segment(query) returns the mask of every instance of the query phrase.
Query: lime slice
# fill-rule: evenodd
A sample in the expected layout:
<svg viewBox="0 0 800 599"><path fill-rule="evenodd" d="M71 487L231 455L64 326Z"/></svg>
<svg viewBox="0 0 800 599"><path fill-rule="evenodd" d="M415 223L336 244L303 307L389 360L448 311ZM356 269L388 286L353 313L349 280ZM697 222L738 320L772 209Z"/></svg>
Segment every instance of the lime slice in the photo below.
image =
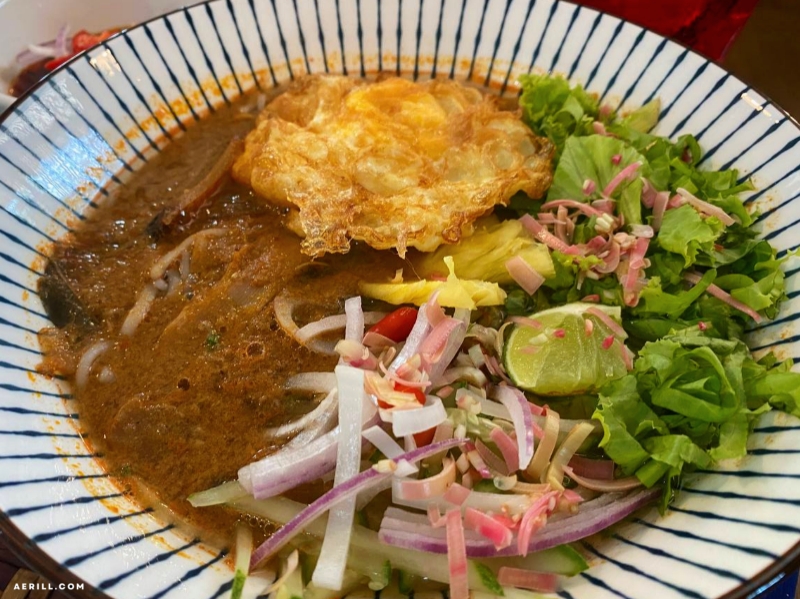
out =
<svg viewBox="0 0 800 599"><path fill-rule="evenodd" d="M595 392L608 382L623 376L628 373L622 351L626 351L621 339L614 337L612 332L598 317L585 313L588 308L599 308L617 322L621 320L621 308L585 303L574 303L532 314L530 318L532 322L514 325L504 346L504 366L509 376L518 387L540 395L561 396Z"/></svg>

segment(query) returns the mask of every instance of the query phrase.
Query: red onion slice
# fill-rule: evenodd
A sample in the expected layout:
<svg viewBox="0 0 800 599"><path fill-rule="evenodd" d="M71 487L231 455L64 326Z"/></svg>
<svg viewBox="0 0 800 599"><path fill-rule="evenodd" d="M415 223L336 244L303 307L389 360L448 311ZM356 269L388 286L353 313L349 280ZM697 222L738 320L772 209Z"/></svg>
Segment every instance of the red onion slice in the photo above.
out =
<svg viewBox="0 0 800 599"><path fill-rule="evenodd" d="M700 199L684 188L679 188L675 191L698 211L708 216L712 216L718 218L724 225L729 226L733 225L736 221L722 209L710 203Z"/></svg>
<svg viewBox="0 0 800 599"><path fill-rule="evenodd" d="M669 200L669 192L660 192L656 194L653 206L653 214L652 227L654 231L659 231Z"/></svg>
<svg viewBox="0 0 800 599"><path fill-rule="evenodd" d="M636 161L625 167L610 181L603 191L603 196L610 197L614 192L623 182L632 178L638 171L641 166L640 162Z"/></svg>
<svg viewBox="0 0 800 599"><path fill-rule="evenodd" d="M56 54L55 58L62 58L72 54L70 41L68 37L70 28L68 24L64 24L59 29L53 44Z"/></svg>
<svg viewBox="0 0 800 599"><path fill-rule="evenodd" d="M522 224L540 241L552 249L565 253L569 251L570 246L552 234L531 215L527 214L519 219Z"/></svg>
<svg viewBox="0 0 800 599"><path fill-rule="evenodd" d="M519 469L526 469L533 457L534 447L533 423L530 405L522 392L514 388L504 385L496 387L495 397L508 411L513 422L517 439L519 459Z"/></svg>
<svg viewBox="0 0 800 599"><path fill-rule="evenodd" d="M508 476L520 468L510 470L506 462L498 456L487 446L483 442L479 437L475 442L476 451L480 456L491 471L504 477Z"/></svg>
<svg viewBox="0 0 800 599"><path fill-rule="evenodd" d="M450 582L449 587L449 594L451 599L469 599L469 594L466 550L463 524L460 511L456 508L447 512L446 516L447 550Z"/></svg>
<svg viewBox="0 0 800 599"><path fill-rule="evenodd" d="M419 353L419 348L430 332L433 328L427 316L427 306L436 298L432 298L429 302L421 307L418 311L415 323L406 341L404 346L392 362L389 368L389 372L395 372L409 360L414 355Z"/></svg>
<svg viewBox="0 0 800 599"><path fill-rule="evenodd" d="M661 489L646 489L623 495L609 493L602 495L597 499L583 504L577 514L549 523L532 537L527 549L528 553L540 551L588 537L615 524L654 500L662 493ZM447 552L446 541L422 534L411 534L398 530L381 528L379 535L381 541L390 545L427 552L443 554ZM487 558L519 555L519 550L515 543L504 549L498 551L490 541L479 541L467 540L466 544L467 556L474 558Z"/></svg>
<svg viewBox="0 0 800 599"><path fill-rule="evenodd" d="M603 212L588 204L570 199L560 199L549 201L540 207L543 210L549 210L553 208L564 207L571 209L579 210L588 216L601 216Z"/></svg>
<svg viewBox="0 0 800 599"><path fill-rule="evenodd" d="M604 311L597 307L592 306L586 309L585 313L596 317L606 326L611 330L613 334L622 339L626 339L628 336L623 327Z"/></svg>
<svg viewBox="0 0 800 599"><path fill-rule="evenodd" d="M642 179L643 186L641 200L642 203L646 208L651 209L654 207L654 203L656 196L657 192L653 185L648 179L643 177Z"/></svg>
<svg viewBox="0 0 800 599"><path fill-rule="evenodd" d="M490 434L490 439L497 445L501 452L505 461L507 470L510 474L520 469L519 462L519 455L517 449L516 443L501 427L495 427Z"/></svg>
<svg viewBox="0 0 800 599"><path fill-rule="evenodd" d="M510 275L528 295L533 296L546 279L526 261L521 256L517 255L506 261L505 266Z"/></svg>
<svg viewBox="0 0 800 599"><path fill-rule="evenodd" d="M450 458L445 458L442 471L435 475L430 477L416 480L406 480L394 478L392 482L392 495L406 501L425 500L443 495L449 487L455 482L456 472L455 461Z"/></svg>
<svg viewBox="0 0 800 599"><path fill-rule="evenodd" d="M513 534L511 530L498 521L484 513L473 508L466 508L464 515L464 525L467 530L471 530L477 532L483 537L492 542L497 549L502 549L511 545L513 538Z"/></svg>
<svg viewBox="0 0 800 599"><path fill-rule="evenodd" d="M321 514L336 506L349 497L357 495L361 491L376 485L389 478L391 473L381 472L374 467L360 473L324 494L305 508L293 519L274 533L271 537L255 550L251 559L251 567L255 566L278 551ZM460 445L464 441L454 439L437 444L432 444L404 454L400 458L411 463L415 463L437 453Z"/></svg>
<svg viewBox="0 0 800 599"><path fill-rule="evenodd" d="M581 486L591 490L604 493L629 491L642 486L641 481L635 476L614 480L586 478L575 473L573 469L568 466L564 468L564 473Z"/></svg>

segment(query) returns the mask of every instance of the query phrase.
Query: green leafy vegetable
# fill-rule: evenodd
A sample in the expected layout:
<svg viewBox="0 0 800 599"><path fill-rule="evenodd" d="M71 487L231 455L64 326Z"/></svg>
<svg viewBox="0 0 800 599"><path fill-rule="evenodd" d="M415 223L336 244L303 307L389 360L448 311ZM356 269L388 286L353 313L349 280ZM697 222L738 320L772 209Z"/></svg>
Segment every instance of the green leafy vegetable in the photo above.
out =
<svg viewBox="0 0 800 599"><path fill-rule="evenodd" d="M548 137L555 145L559 156L566 141L572 135L586 135L592 132L592 124L599 112L599 105L595 97L589 94L580 86L571 87L565 78L533 74L520 76L522 91L519 102L523 110L523 119L538 134Z"/></svg>
<svg viewBox="0 0 800 599"><path fill-rule="evenodd" d="M548 193L548 200L568 198L585 202L586 196L583 191L584 182L588 179L595 182L601 191L624 167L638 161L644 165L638 175L647 174L646 158L622 140L600 135L590 135L585 137L570 137L565 143L563 153L554 172L553 182ZM622 156L619 164L614 164L612 158L616 155ZM618 196L625 188L624 184L618 187L614 195ZM641 186L635 199L640 203ZM642 186L637 176L636 181Z"/></svg>
<svg viewBox="0 0 800 599"><path fill-rule="evenodd" d="M665 250L683 256L686 267L692 266L696 261L698 252L703 251L710 254L714 249L714 242L721 236L723 225L715 218L703 219L695 209L686 204L677 208L669 210L665 213L657 239L658 245Z"/></svg>

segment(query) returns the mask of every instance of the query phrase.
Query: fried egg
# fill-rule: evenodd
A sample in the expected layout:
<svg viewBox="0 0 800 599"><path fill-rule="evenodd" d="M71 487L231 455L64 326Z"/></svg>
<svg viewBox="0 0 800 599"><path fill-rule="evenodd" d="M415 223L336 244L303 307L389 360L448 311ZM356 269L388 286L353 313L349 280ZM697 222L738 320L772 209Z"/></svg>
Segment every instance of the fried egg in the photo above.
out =
<svg viewBox="0 0 800 599"><path fill-rule="evenodd" d="M542 197L552 181L552 143L534 135L516 113L499 109L496 98L450 79L415 82L395 77L373 82L329 75L309 75L297 81L265 107L258 118L256 128L246 137L245 150L233 167L233 175L269 202L295 210L289 220L303 237L302 250L311 256L348 252L352 240L362 240L376 249L395 248L402 257L409 246L428 252L445 243L455 243L472 232L474 221L521 191L534 198Z"/></svg>

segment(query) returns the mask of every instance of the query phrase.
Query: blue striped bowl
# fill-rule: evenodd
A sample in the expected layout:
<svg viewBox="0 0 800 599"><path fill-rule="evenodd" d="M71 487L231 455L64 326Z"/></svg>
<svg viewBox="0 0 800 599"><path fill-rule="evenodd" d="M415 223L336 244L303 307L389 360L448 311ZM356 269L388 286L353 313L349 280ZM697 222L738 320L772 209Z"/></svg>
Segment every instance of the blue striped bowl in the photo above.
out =
<svg viewBox="0 0 800 599"><path fill-rule="evenodd" d="M800 133L796 124L767 99L714 64L661 37L607 15L553 0L219 0L166 15L122 34L68 63L0 118L0 529L31 550L37 565L57 578L119 598L220 597L230 588L231 571L221 551L188 537L123 495L81 438L81 418L64 383L35 373L41 356L35 333L48 323L35 289L49 243L61 237L185 128L251 89L268 88L306 72L344 72L355 76L386 69L414 77L432 74L476 81L511 95L517 75L534 69L564 73L616 105L637 106L658 95L664 106L658 132L673 137L688 131L699 135L709 167L737 167L759 187L746 201L761 208L761 231L783 254L796 245L800 228ZM652 510L619 527L612 536L582 544L595 563L589 572L568 581L560 595L567 599L744 597L755 593L796 560L800 533L800 423L782 414L769 414L758 424L748 457L724 470L701 473L691 480L665 518ZM750 344L759 351L773 348L781 358L800 356L800 267L796 260L786 273L790 298L777 320L751 332Z"/></svg>

